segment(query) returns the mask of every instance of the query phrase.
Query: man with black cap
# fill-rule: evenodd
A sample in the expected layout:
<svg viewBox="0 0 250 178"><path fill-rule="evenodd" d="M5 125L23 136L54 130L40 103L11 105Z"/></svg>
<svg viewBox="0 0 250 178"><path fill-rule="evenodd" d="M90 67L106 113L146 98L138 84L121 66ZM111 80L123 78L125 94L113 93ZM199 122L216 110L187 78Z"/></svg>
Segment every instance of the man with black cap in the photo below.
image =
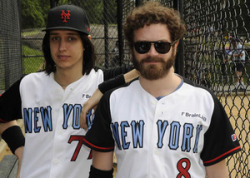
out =
<svg viewBox="0 0 250 178"><path fill-rule="evenodd" d="M88 177L91 160L91 150L81 144L86 131L80 127L80 115L82 108L82 104L86 102L97 88L100 83L119 74L126 72L127 69L118 69L110 71L103 71L99 69L95 69L95 58L94 47L90 40L90 32L89 22L85 12L82 8L72 5L64 5L53 8L49 11L48 18L48 22L42 46L46 63L45 64L45 71L29 74L18 81L3 94L0 99L0 123L5 123L0 125L0 132L3 138L7 143L11 150L19 158L20 178L83 178ZM129 79L120 75L112 80L112 86L122 84ZM15 120L23 117L25 130L25 139L19 126L16 125ZM107 82L104 87L101 87L103 92L108 88ZM89 116L86 121L91 124L91 120ZM136 71L131 72L136 76Z"/></svg>

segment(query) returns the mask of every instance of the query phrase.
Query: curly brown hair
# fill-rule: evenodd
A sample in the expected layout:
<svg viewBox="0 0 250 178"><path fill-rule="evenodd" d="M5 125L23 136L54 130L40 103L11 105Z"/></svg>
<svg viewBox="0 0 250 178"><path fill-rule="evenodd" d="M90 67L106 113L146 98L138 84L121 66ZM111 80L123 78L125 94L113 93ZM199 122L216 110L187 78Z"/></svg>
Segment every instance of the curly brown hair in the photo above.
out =
<svg viewBox="0 0 250 178"><path fill-rule="evenodd" d="M166 24L170 33L172 42L173 41L178 40L183 36L186 31L186 28L184 23L181 19L179 12L171 8L163 6L158 2L146 2L145 4L134 9L128 16L124 25L124 30L125 38L127 39L129 47L131 48L133 47L134 31L140 28L142 28L146 25L156 24L160 23L162 24Z"/></svg>

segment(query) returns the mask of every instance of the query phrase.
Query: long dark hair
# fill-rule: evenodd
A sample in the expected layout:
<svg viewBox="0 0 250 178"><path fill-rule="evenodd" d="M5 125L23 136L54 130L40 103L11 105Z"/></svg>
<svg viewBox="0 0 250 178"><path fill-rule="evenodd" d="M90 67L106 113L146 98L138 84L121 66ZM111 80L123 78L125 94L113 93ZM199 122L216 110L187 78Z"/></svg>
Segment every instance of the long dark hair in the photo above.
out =
<svg viewBox="0 0 250 178"><path fill-rule="evenodd" d="M78 32L82 41L84 48L83 63L83 67L82 74L87 74L87 76L90 72L95 66L96 57L95 50L94 46L86 34L79 32ZM42 48L44 54L45 62L46 60L45 67L45 72L48 74L52 73L50 72L55 72L56 70L55 62L53 60L51 56L50 45L50 41L49 39L50 33L51 32L47 31L43 39Z"/></svg>

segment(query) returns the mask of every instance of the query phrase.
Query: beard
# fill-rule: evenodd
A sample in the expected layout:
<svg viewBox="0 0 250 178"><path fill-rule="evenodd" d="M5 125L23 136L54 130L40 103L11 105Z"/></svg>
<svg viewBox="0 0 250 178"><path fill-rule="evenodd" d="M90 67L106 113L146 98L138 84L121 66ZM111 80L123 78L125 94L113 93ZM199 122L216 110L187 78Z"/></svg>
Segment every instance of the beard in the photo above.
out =
<svg viewBox="0 0 250 178"><path fill-rule="evenodd" d="M142 59L139 63L139 61L135 59L135 56L133 52L132 57L132 59L134 66L140 73L143 78L150 80L156 80L162 78L167 75L170 70L170 69L174 64L176 55L175 57L175 55L173 51L172 50L170 58L166 61L162 58L154 57L149 57ZM144 65L145 62L160 62L161 65L150 64Z"/></svg>

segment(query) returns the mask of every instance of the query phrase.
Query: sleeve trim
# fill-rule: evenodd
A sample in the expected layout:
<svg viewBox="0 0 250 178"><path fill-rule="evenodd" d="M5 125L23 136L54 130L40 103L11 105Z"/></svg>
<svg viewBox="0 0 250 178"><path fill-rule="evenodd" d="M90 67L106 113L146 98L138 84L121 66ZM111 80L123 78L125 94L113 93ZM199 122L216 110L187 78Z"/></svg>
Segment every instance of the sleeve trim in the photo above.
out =
<svg viewBox="0 0 250 178"><path fill-rule="evenodd" d="M220 159L226 156L226 155L230 155L228 154L232 153L236 151L238 151L242 148L239 146L237 147L233 148L235 149L230 150L227 152L226 152L223 154L211 160L205 161L204 160L204 164L209 164L213 162L215 162Z"/></svg>
<svg viewBox="0 0 250 178"><path fill-rule="evenodd" d="M85 136L83 139L83 143L87 146L96 151L100 151L105 152L113 151L114 150L114 146L110 147L100 147L93 144L86 140Z"/></svg>

